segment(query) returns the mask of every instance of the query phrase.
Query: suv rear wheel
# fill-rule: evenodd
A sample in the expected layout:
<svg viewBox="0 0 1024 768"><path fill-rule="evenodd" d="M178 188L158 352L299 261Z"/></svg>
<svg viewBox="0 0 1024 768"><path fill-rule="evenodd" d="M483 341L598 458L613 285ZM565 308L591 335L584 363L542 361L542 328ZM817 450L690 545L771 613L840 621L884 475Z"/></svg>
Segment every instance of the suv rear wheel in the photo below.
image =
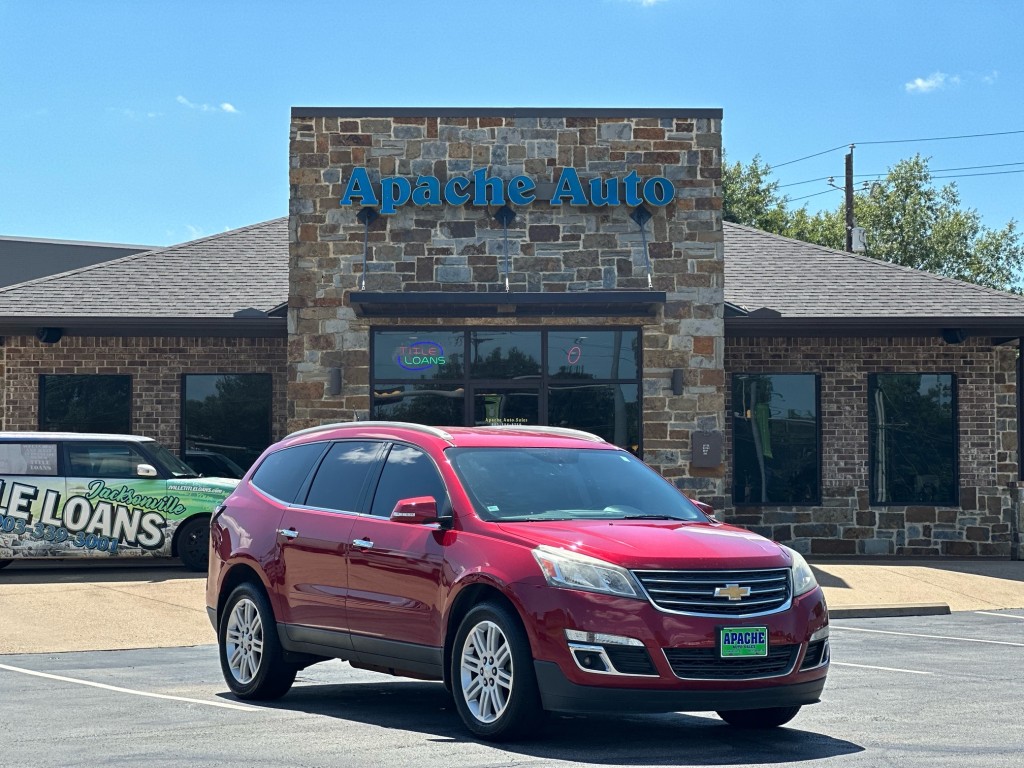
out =
<svg viewBox="0 0 1024 768"><path fill-rule="evenodd" d="M233 693L241 699L268 700L282 697L293 684L298 668L284 661L273 612L266 597L261 590L249 583L238 585L229 597L222 616L218 634L220 662L225 680Z"/></svg>
<svg viewBox="0 0 1024 768"><path fill-rule="evenodd" d="M789 707L781 707L745 710L722 711L716 712L720 717L731 725L743 728L768 728L781 726L794 718L800 710L801 706L791 706Z"/></svg>
<svg viewBox="0 0 1024 768"><path fill-rule="evenodd" d="M463 721L473 734L483 739L499 741L516 737L539 725L543 716L528 639L520 621L511 609L501 604L486 602L471 609L459 626L452 656L451 680L456 707Z"/></svg>

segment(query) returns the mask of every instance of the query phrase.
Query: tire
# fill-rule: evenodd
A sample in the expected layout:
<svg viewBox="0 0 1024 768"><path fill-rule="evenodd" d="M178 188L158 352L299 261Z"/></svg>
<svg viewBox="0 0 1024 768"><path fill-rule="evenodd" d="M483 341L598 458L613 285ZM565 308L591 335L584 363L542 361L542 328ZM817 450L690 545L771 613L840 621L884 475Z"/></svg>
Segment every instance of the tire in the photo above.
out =
<svg viewBox="0 0 1024 768"><path fill-rule="evenodd" d="M781 726L794 718L800 710L802 706L796 706L743 710L721 711L717 712L720 718L733 726L747 729L770 728Z"/></svg>
<svg viewBox="0 0 1024 768"><path fill-rule="evenodd" d="M472 608L462 621L456 635L451 664L452 692L457 710L466 727L478 738L493 741L510 740L537 728L542 722L544 715L540 700L528 638L519 618L510 608L498 603L486 602Z"/></svg>
<svg viewBox="0 0 1024 768"><path fill-rule="evenodd" d="M12 564L13 560L11 559L2 559L4 560L0 560L0 569L2 569Z"/></svg>
<svg viewBox="0 0 1024 768"><path fill-rule="evenodd" d="M206 572L208 567L210 528L208 518L204 516L189 519L182 523L176 537L176 549L180 560L187 570L197 572Z"/></svg>
<svg viewBox="0 0 1024 768"><path fill-rule="evenodd" d="M249 583L242 583L232 592L222 613L218 635L218 646L222 673L229 688L238 698L252 700L270 700L279 698L289 691L299 667L285 662L277 631L275 618L267 598L261 589Z"/></svg>

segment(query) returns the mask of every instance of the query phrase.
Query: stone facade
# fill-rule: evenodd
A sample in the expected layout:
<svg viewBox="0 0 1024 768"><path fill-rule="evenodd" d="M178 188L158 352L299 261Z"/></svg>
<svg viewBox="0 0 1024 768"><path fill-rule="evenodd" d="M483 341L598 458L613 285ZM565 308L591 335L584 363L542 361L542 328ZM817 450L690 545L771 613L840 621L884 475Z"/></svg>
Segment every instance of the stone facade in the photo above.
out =
<svg viewBox="0 0 1024 768"><path fill-rule="evenodd" d="M656 116L559 116L552 110L516 110L515 117L467 112L457 116L353 116L351 111L309 116L293 109L290 156L289 427L295 429L325 422L365 418L369 408L369 341L371 328L502 324L505 328L590 326L608 324L643 328L644 458L684 486L698 485L701 494L721 495L721 470L694 479L688 469L690 432L724 429L724 351L720 117L668 113ZM358 207L339 208L345 182L355 167L366 167L371 177L435 175L442 181L483 168L502 180L525 174L539 184L554 182L563 167L574 167L582 179L621 177L634 170L644 178L663 175L675 185L677 197L664 208L653 208L648 237L654 290L668 294L656 317L577 318L560 316L503 319L407 317L400 320L358 317L350 305L349 294L358 288L362 267L364 228L356 219ZM625 205L611 208L555 206L539 201L517 210L508 234L511 263L509 280L512 293L559 293L648 288L641 236ZM406 207L372 225L365 291L505 292L503 233L490 208L473 206ZM330 368L342 369L342 394L325 393ZM673 369L686 371L684 393L672 395L671 378Z"/></svg>
<svg viewBox="0 0 1024 768"><path fill-rule="evenodd" d="M0 417L0 430L35 430L39 428L39 376L45 374L112 374L132 376L132 433L153 438L177 453L181 440L182 374L272 373L273 391L273 439L279 439L285 435L286 363L285 340L281 338L143 337L104 337L66 336L54 344L43 344L33 336L8 336L2 341L0 370L4 372L0 394L4 399Z"/></svg>
<svg viewBox="0 0 1024 768"><path fill-rule="evenodd" d="M1009 556L1020 513L1016 490L1017 468L1016 347L993 346L990 339L970 339L964 344L950 345L937 338L729 338L725 349L729 384L734 373L814 373L820 375L820 423L822 454L822 506L732 506L731 477L726 478L725 519L786 543L803 552L818 555L900 555ZM868 373L911 373L954 373L957 381L960 501L958 507L869 505L868 422ZM731 445L731 421L726 435L727 454Z"/></svg>

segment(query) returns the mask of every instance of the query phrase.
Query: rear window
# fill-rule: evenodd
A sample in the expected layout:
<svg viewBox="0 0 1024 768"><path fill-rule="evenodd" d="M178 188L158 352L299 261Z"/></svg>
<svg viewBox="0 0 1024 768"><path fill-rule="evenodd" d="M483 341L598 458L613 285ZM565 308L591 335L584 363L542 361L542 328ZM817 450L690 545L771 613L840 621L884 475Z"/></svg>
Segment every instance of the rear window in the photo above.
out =
<svg viewBox="0 0 1024 768"><path fill-rule="evenodd" d="M57 443L19 442L5 442L0 444L0 475L21 475L54 476L58 475L57 448Z"/></svg>
<svg viewBox="0 0 1024 768"><path fill-rule="evenodd" d="M252 484L265 493L284 502L293 502L313 467L326 448L326 443L318 442L286 448L271 454L265 458L251 478Z"/></svg>

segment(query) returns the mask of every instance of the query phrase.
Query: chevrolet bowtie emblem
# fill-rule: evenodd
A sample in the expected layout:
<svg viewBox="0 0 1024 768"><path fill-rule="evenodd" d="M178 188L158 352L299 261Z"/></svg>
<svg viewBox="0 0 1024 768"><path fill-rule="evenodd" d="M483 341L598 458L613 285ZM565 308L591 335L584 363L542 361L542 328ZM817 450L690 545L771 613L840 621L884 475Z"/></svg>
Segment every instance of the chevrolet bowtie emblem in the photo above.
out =
<svg viewBox="0 0 1024 768"><path fill-rule="evenodd" d="M726 597L731 601L737 601L752 594L749 587L742 587L737 584L728 584L724 587L717 587L714 594L715 597Z"/></svg>

